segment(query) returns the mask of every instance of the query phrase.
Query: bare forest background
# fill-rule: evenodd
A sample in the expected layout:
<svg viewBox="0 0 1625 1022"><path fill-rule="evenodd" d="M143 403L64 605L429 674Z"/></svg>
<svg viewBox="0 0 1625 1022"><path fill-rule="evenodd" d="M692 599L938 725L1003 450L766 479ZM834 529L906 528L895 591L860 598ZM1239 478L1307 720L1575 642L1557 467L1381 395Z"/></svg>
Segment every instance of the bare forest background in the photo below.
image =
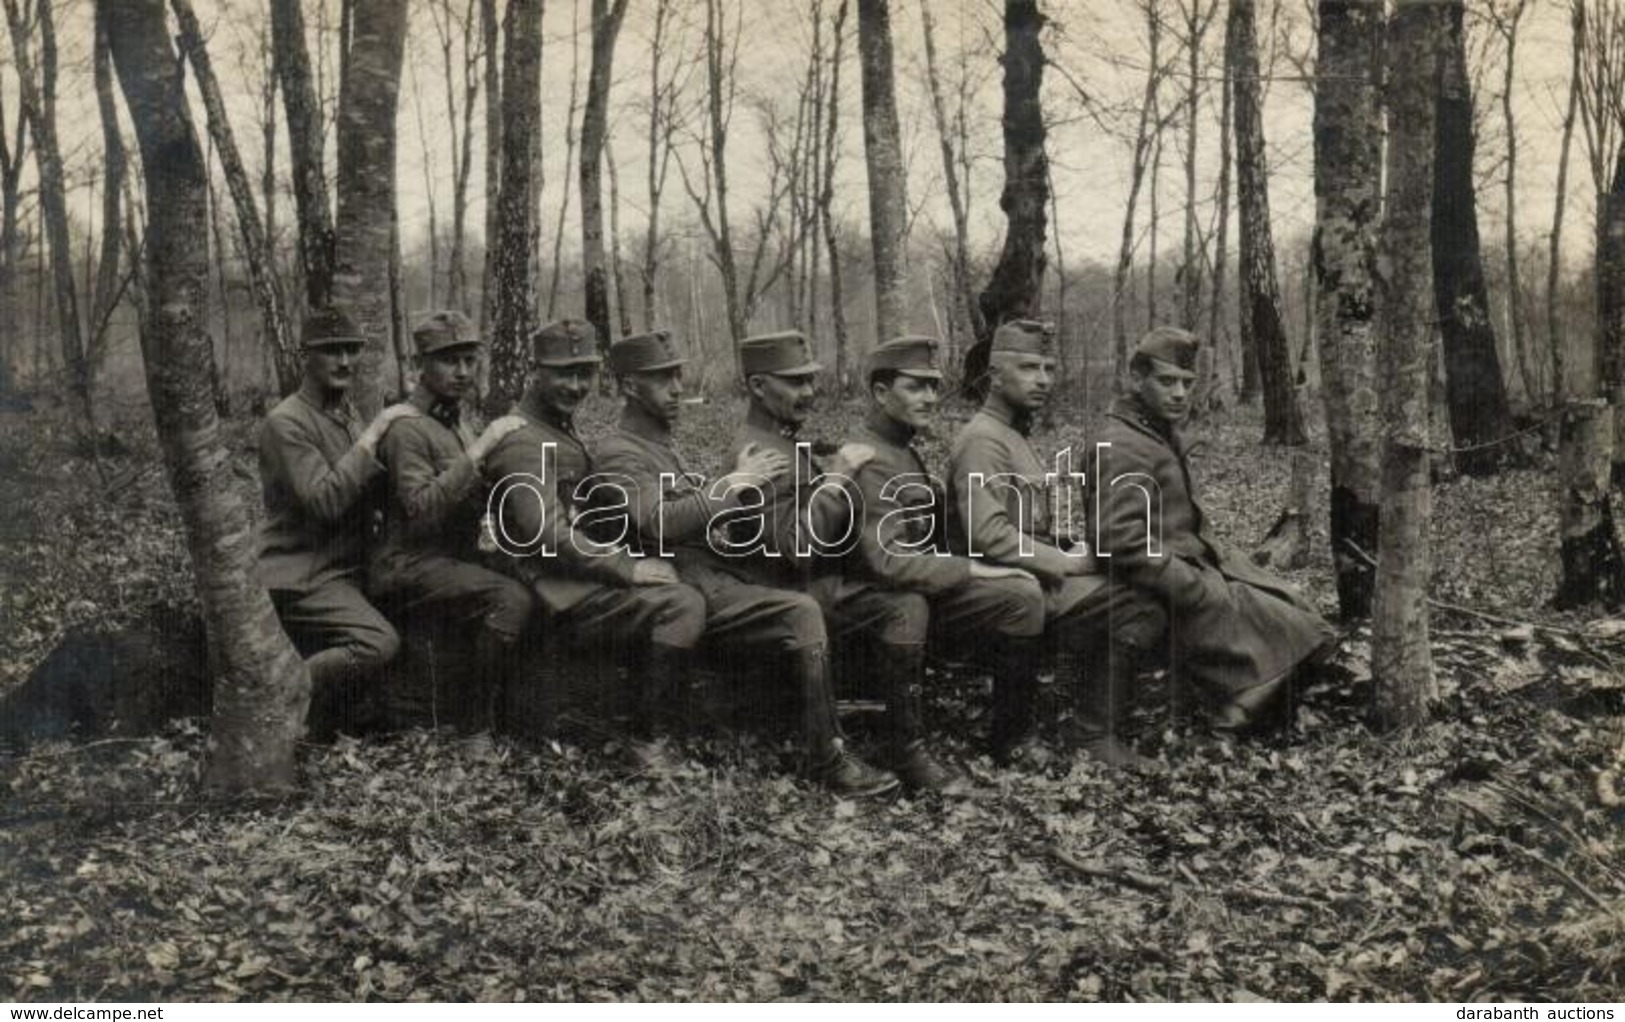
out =
<svg viewBox="0 0 1625 1022"><path fill-rule="evenodd" d="M606 6L587 0L558 0L538 5L540 122L535 139L531 281L540 319L586 314L580 179L584 110L601 88L607 299L616 331L671 326L703 354L693 375L704 390L728 386L736 332L799 326L846 376L878 335L859 77L857 12L850 1L665 0ZM1154 322L1189 325L1214 339L1216 397L1254 396L1237 328L1237 183L1233 180L1224 6L1212 0L1071 0L1044 8L1042 105L1051 193L1042 312L1058 325L1066 379L1097 402L1108 392L1125 343ZM0 387L65 398L80 364L98 423L142 408L135 267L144 220L131 128L97 52L92 5L12 0L1 77ZM1591 117L1571 158L1564 146L1574 36L1569 5L1525 0L1467 3L1465 25L1483 270L1509 399L1520 414L1554 406L1554 348L1586 393L1595 310L1591 265L1596 195L1608 189L1607 138L1591 140ZM904 328L942 335L955 355L970 347L979 314L973 298L1000 255L1002 10L990 3L899 3L890 10L904 197ZM410 0L395 122L399 255L391 351L417 311L452 306L492 323L488 239L496 228L501 51L490 22L506 13L490 0ZM246 195L234 195L217 136L207 136L211 334L226 402L256 409L282 388L238 211L257 206L256 259L280 283L290 324L303 309L295 168L277 71L271 10L249 0L204 0L194 6L198 44L211 62ZM1257 4L1257 49L1280 313L1295 368L1314 383L1312 113L1316 23L1313 3L1270 0ZM346 34L355 17L349 0L300 3L323 191L333 187ZM56 131L69 266L53 265L35 141L27 130L19 61ZM604 82L592 81L594 18L625 17ZM1569 230L1554 242L1554 197L1566 169ZM198 125L208 120L196 72L185 80ZM1599 63L1595 103L1621 87ZM57 296L63 272L74 279L74 310Z"/></svg>

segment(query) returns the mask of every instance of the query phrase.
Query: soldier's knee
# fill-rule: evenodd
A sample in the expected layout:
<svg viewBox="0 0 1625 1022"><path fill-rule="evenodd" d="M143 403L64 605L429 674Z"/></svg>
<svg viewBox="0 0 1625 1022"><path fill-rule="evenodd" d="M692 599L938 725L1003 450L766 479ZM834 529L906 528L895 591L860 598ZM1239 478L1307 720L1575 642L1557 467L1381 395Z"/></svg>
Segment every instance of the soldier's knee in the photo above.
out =
<svg viewBox="0 0 1625 1022"><path fill-rule="evenodd" d="M797 649L826 645L827 633L822 609L816 600L805 594L786 592L787 601L781 617L789 637L786 647Z"/></svg>
<svg viewBox="0 0 1625 1022"><path fill-rule="evenodd" d="M922 643L926 641L929 623L929 605L925 597L917 593L896 593L888 600L876 630L876 637L884 643L897 645Z"/></svg>
<svg viewBox="0 0 1625 1022"><path fill-rule="evenodd" d="M704 631L707 611L704 598L698 590L683 584L672 584L644 588L639 595L655 604L653 639L664 644L685 647L696 645Z"/></svg>
<svg viewBox="0 0 1625 1022"><path fill-rule="evenodd" d="M996 605L996 630L1003 635L1018 638L1030 638L1043 634L1046 621L1046 604L1042 588L1036 580L1028 579L1002 580L998 589L1000 597Z"/></svg>
<svg viewBox="0 0 1625 1022"><path fill-rule="evenodd" d="M529 588L517 581L503 576L495 576L499 581L495 582L487 598L489 608L483 619L485 627L489 630L510 639L517 639L527 627L535 608L535 598Z"/></svg>
<svg viewBox="0 0 1625 1022"><path fill-rule="evenodd" d="M394 659L400 651L401 641L398 631L386 620L379 615L376 620L354 630L348 643L358 665L362 669L381 667Z"/></svg>
<svg viewBox="0 0 1625 1022"><path fill-rule="evenodd" d="M1160 644L1168 629L1169 621L1166 611L1159 602L1137 594L1134 598L1114 608L1110 616L1109 631L1118 641L1142 650L1151 650Z"/></svg>

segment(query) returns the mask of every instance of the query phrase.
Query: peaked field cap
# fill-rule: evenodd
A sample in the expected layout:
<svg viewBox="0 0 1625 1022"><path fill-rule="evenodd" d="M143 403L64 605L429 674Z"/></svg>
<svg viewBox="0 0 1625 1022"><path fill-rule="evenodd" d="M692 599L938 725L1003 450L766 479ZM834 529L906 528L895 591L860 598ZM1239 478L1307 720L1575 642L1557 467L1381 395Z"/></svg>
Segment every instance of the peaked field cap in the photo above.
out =
<svg viewBox="0 0 1625 1022"><path fill-rule="evenodd" d="M308 348L343 345L363 345L365 340L358 326L343 310L333 306L311 310L306 316L301 327L301 346Z"/></svg>
<svg viewBox="0 0 1625 1022"><path fill-rule="evenodd" d="M810 375L821 371L824 367L812 358L808 338L797 330L747 337L739 343L739 358L741 373L747 377L757 374L788 376Z"/></svg>
<svg viewBox="0 0 1625 1022"><path fill-rule="evenodd" d="M998 326L994 332L990 347L990 352L1005 352L1046 355L1052 354L1053 323L1022 319L1007 322Z"/></svg>
<svg viewBox="0 0 1625 1022"><path fill-rule="evenodd" d="M417 354L423 356L448 348L475 346L483 343L475 324L464 314L455 310L439 310L425 315L413 328L413 338Z"/></svg>
<svg viewBox="0 0 1625 1022"><path fill-rule="evenodd" d="M1134 356L1154 359L1174 365L1181 369L1195 372L1200 341L1194 334L1181 328L1170 326L1159 326L1149 331L1140 339L1133 352Z"/></svg>
<svg viewBox="0 0 1625 1022"><path fill-rule="evenodd" d="M685 364L687 360L677 345L671 331L662 329L642 334L631 335L614 341L609 348L608 359L611 372L618 375L635 372L649 372L672 369Z"/></svg>
<svg viewBox="0 0 1625 1022"><path fill-rule="evenodd" d="M939 380L943 379L939 358L940 343L936 338L928 336L905 336L890 340L878 346L869 355L866 375L872 377L877 371L894 370L903 374L924 379Z"/></svg>
<svg viewBox="0 0 1625 1022"><path fill-rule="evenodd" d="M532 359L535 365L549 367L556 367L600 363L602 359L597 350L597 334L592 324L586 321L566 318L545 325L531 333Z"/></svg>

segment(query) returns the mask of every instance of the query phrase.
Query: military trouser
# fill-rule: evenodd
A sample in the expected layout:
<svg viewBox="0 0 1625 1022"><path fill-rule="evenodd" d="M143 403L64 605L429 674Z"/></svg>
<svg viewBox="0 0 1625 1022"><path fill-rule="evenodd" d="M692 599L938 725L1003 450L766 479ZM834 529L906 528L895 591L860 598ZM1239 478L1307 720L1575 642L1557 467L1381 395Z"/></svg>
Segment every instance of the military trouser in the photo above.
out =
<svg viewBox="0 0 1625 1022"><path fill-rule="evenodd" d="M394 562L374 571L371 589L380 606L397 619L430 615L442 623L478 627L509 643L517 641L529 623L535 600L526 586L512 578L474 563L442 555L423 555L404 562Z"/></svg>
<svg viewBox="0 0 1625 1022"><path fill-rule="evenodd" d="M828 641L822 609L816 600L803 592L746 582L711 563L706 555L687 555L678 558L678 567L684 583L692 586L703 595L706 607L705 638L707 644L722 647L762 647L784 651L800 650L826 646Z"/></svg>
<svg viewBox="0 0 1625 1022"><path fill-rule="evenodd" d="M1146 593L1121 583L1111 582L1101 575L1070 576L1059 586L1045 590L1047 635L1053 645L1070 653L1084 653L1105 646L1125 645L1140 653L1154 650L1163 642L1168 625L1168 617L1160 602Z"/></svg>
<svg viewBox="0 0 1625 1022"><path fill-rule="evenodd" d="M553 613L549 618L550 628L557 630L559 638L577 648L596 647L602 650L623 650L650 645L686 650L695 647L705 629L705 600L697 590L687 584L668 584L654 585L600 586L567 609Z"/></svg>
<svg viewBox="0 0 1625 1022"><path fill-rule="evenodd" d="M304 591L272 589L270 594L283 627L310 668L313 686L354 678L391 661L399 651L400 641L394 626L368 600L354 581L341 578L330 580L312 589Z"/></svg>

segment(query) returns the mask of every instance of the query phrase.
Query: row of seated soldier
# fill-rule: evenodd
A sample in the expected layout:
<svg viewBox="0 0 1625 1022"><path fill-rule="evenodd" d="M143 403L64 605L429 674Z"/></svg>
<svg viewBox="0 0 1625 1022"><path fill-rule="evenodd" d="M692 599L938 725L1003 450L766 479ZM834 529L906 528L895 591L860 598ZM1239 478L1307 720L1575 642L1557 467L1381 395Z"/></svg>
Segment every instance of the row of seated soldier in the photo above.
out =
<svg viewBox="0 0 1625 1022"><path fill-rule="evenodd" d="M747 337L737 352L748 400L721 479L695 477L672 437L683 402L684 352L669 330L624 337L606 355L623 404L616 428L590 441L576 431L575 412L593 392L604 360L592 325L563 319L533 332L523 393L507 413L482 426L472 405L484 340L460 312L434 312L414 328L416 388L363 424L347 396L365 339L342 310L321 309L303 323L304 383L269 414L259 440L265 511L259 569L287 631L308 661L314 716L363 687L387 685L402 632L430 622L457 635L471 650L444 715L473 750L486 750L537 638L625 665L628 709L620 743L635 770L661 777L679 770L689 675L701 653L738 663L773 662L778 698L800 715L806 778L841 796L964 791L966 777L932 750L925 697L927 652L950 646L992 675L987 749L1000 768L1034 769L1071 755L1129 771L1155 769L1124 737L1124 724L1147 668L1168 668L1209 695L1208 729L1225 741L1279 717L1296 680L1329 652L1331 630L1301 594L1216 539L1192 493L1185 435L1200 341L1182 329L1154 328L1135 347L1127 390L1113 405L1083 483L1083 507L1093 508L1093 547L1073 537L1045 490L1054 479L1029 436L1056 380L1052 329L1032 320L1004 323L993 333L978 411L958 432L942 475L932 473L915 442L938 422L943 383L938 340L910 335L877 345L865 362L868 414L837 447L802 439L822 370L800 332ZM883 738L867 761L848 747L836 707L836 663L862 663L864 687L884 701ZM1036 737L1040 664L1056 653L1069 703L1058 751ZM591 478L620 481L619 522L611 537L589 528ZM837 552L807 543L807 537L851 537Z"/></svg>

